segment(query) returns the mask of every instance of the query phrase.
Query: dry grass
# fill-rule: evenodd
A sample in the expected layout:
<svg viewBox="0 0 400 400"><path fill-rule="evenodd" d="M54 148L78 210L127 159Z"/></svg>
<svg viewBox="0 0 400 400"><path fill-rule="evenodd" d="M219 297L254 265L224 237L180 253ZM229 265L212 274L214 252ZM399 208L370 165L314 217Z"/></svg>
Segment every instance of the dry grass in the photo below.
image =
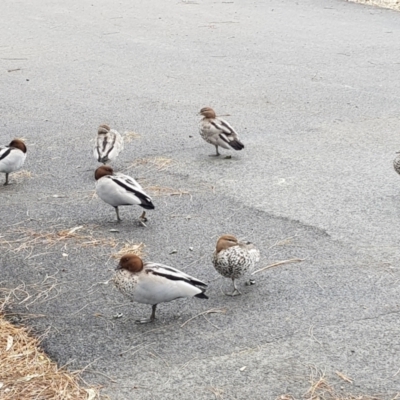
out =
<svg viewBox="0 0 400 400"><path fill-rule="evenodd" d="M209 389L208 390L214 395L216 400L223 399L224 391L223 389L216 387L211 386L207 388Z"/></svg>
<svg viewBox="0 0 400 400"><path fill-rule="evenodd" d="M48 250L53 249L59 251L63 251L62 256L67 257L68 244L72 244L72 248L76 249L78 247L86 248L91 247L110 248L111 252L109 257L119 258L128 253L133 253L141 257L144 255L145 244L141 242L126 241L120 242L117 237L94 237L94 231L97 226L78 226L73 228L61 229L56 227L50 228L51 232L42 231L38 231L28 228L17 227L7 232L0 236L0 251L9 251L15 254L22 252L26 254L24 258L27 260L50 253ZM28 288L24 284L13 290L14 296L17 300L25 293L38 291L43 298L44 294L43 290L36 290L36 286L42 288L44 282ZM45 276L46 284L52 281L53 277ZM0 287L0 295L2 290Z"/></svg>
<svg viewBox="0 0 400 400"><path fill-rule="evenodd" d="M113 259L114 258L119 259L123 256L129 253L133 253L139 257L143 257L144 255L144 251L145 245L142 243L137 244L129 241L128 242L124 244L122 248L117 252L112 254Z"/></svg>
<svg viewBox="0 0 400 400"><path fill-rule="evenodd" d="M215 313L221 313L225 314L227 310L226 308L213 308L200 313L184 322L180 327L182 328L188 323L196 318L200 316L204 316L208 314Z"/></svg>
<svg viewBox="0 0 400 400"><path fill-rule="evenodd" d="M26 170L20 170L20 171L10 174L10 178L9 179L13 181L20 182L26 179L28 179L32 178L32 174L30 171Z"/></svg>
<svg viewBox="0 0 400 400"><path fill-rule="evenodd" d="M304 397L308 400L316 400L332 398L333 392L333 388L329 385L327 381L324 372L318 371L313 368L311 374L310 378L310 382L311 386L305 394Z"/></svg>
<svg viewBox="0 0 400 400"><path fill-rule="evenodd" d="M35 399L46 400L91 400L100 398L98 389L93 387L85 389L80 385L79 372L71 373L57 366L40 348L40 340L32 336L27 328L17 327L10 323L0 314L0 399L5 400L31 400Z"/></svg>
<svg viewBox="0 0 400 400"><path fill-rule="evenodd" d="M150 157L152 158L147 158L139 159L135 161L129 166L125 169L127 170L140 166L144 166L150 170L163 171L171 167L175 162L173 159L164 157Z"/></svg>
<svg viewBox="0 0 400 400"><path fill-rule="evenodd" d="M27 307L32 302L49 300L49 295L55 288L57 282L54 277L46 277L43 281L37 284L28 285L22 284L13 290L7 289L0 289L0 396L1 400L31 400L35 399L46 400L92 400L100 398L99 387L83 387L80 377L82 371L70 372L63 368L59 368L44 352L40 347L40 339L33 336L28 328L14 325L5 318L5 307L10 308L13 303L23 304ZM40 315L27 314L28 317L40 317ZM12 318L13 314L7 313L8 318Z"/></svg>
<svg viewBox="0 0 400 400"><path fill-rule="evenodd" d="M5 288L0 288L0 313L3 313L7 304L14 304L23 305L27 310L32 303L41 303L52 299L58 296L59 292L57 279L53 276L46 275L42 282L29 284L23 283L13 289Z"/></svg>
<svg viewBox="0 0 400 400"><path fill-rule="evenodd" d="M396 10L400 10L400 1L398 0L350 0L348 1L359 3L370 5L379 6L379 7L388 8Z"/></svg>
<svg viewBox="0 0 400 400"><path fill-rule="evenodd" d="M133 131L125 131L123 136L124 140L124 142L129 143L133 140L139 139L142 136L138 133Z"/></svg>
<svg viewBox="0 0 400 400"><path fill-rule="evenodd" d="M291 259L279 261L266 266L253 272L252 271L252 275L263 271L267 269L273 268L278 266L290 263L299 262L303 261L306 259L295 258L293 259Z"/></svg>
<svg viewBox="0 0 400 400"><path fill-rule="evenodd" d="M180 197L184 195L188 195L192 199L191 193L185 190L167 187L163 187L155 185L152 186L146 186L145 190L150 192L154 196L178 196Z"/></svg>
<svg viewBox="0 0 400 400"><path fill-rule="evenodd" d="M98 238L94 237L93 232L94 227L84 226L78 226L72 228L62 229L55 227L49 227L50 231L37 231L33 229L22 227L16 227L12 229L0 236L0 248L5 249L17 253L24 251L29 253L28 258L37 246L43 246L48 249L59 244L65 244L70 241L82 247L108 246L114 248L119 244L115 238Z"/></svg>
<svg viewBox="0 0 400 400"><path fill-rule="evenodd" d="M311 367L310 382L310 386L306 393L302 397L302 399L309 400L383 400L383 397L371 395L361 395L343 394L348 390L343 390L351 387L352 379L349 378L343 373L336 371L336 375L343 380L346 387L341 386L340 393L330 384L324 372L318 370L313 366ZM297 400L297 398L290 394L285 394L278 397L276 400ZM399 398L400 392L396 395L390 399L395 400Z"/></svg>

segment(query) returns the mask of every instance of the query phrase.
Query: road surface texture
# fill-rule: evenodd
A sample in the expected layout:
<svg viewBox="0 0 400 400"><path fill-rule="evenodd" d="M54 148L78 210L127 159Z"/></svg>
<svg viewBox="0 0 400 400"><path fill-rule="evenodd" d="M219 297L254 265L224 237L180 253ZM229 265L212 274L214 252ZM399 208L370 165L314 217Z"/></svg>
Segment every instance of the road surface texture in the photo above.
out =
<svg viewBox="0 0 400 400"><path fill-rule="evenodd" d="M400 14L395 11L336 0L199 1L60 1L16 2L8 0L1 3L1 143L7 144L13 137L24 137L29 151L23 172L10 175L11 186L1 188L1 288L14 289L11 320L30 325L44 337L43 346L53 359L73 370L85 368L86 382L103 385L103 393L113 399L301 399L325 392L324 397L362 395L390 399L400 392L399 260L400 178L391 167L396 151L400 150ZM210 300L186 299L160 305L156 323L139 327L135 319L150 315L150 306L129 302L108 282L118 261L113 255L127 245L143 243L147 259L174 266L208 282ZM125 149L112 167L136 177L151 194L157 209L150 212L147 229L135 222L141 211L138 207L121 207L122 223L116 224L114 209L94 196L95 159L91 156L98 124L107 123L127 136ZM244 295L232 298L223 295L232 285L212 268L211 258L218 235L229 232L255 243L261 251L260 268L277 261L298 258L305 260L259 272L255 286L239 285ZM215 150L198 136L198 112L202 106L211 106L237 129L246 148L228 160L207 156Z"/></svg>

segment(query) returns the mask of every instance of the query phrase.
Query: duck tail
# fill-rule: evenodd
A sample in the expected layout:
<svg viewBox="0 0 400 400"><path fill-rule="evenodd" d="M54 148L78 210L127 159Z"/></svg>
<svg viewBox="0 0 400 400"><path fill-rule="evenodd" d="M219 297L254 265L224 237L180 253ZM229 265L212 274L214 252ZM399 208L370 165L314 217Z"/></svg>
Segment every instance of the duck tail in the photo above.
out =
<svg viewBox="0 0 400 400"><path fill-rule="evenodd" d="M151 200L147 198L141 198L141 201L140 206L144 208L145 209L154 209L155 207Z"/></svg>
<svg viewBox="0 0 400 400"><path fill-rule="evenodd" d="M200 293L195 295L194 297L205 299L206 299L210 298L203 292Z"/></svg>
<svg viewBox="0 0 400 400"><path fill-rule="evenodd" d="M260 254L259 250L255 248L251 248L250 250L249 248L249 253L252 258L254 262L258 262L260 259Z"/></svg>
<svg viewBox="0 0 400 400"><path fill-rule="evenodd" d="M236 139L237 140L230 141L229 144L233 149L238 150L242 150L244 147L244 143L243 145L240 141Z"/></svg>

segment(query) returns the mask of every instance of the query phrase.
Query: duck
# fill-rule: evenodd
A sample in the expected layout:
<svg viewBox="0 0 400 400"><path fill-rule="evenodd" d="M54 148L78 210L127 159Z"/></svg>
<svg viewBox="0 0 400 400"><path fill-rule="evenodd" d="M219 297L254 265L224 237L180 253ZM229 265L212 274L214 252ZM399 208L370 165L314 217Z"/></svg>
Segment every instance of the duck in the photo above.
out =
<svg viewBox="0 0 400 400"><path fill-rule="evenodd" d="M124 147L123 138L120 133L115 130L110 128L110 126L106 124L101 124L98 129L98 134L96 140L96 144L93 153L98 162L105 164L110 161L115 160Z"/></svg>
<svg viewBox="0 0 400 400"><path fill-rule="evenodd" d="M21 168L25 161L27 152L27 148L24 142L20 139L13 139L8 146L0 147L0 172L5 173L6 179L4 185L9 185L9 174Z"/></svg>
<svg viewBox="0 0 400 400"><path fill-rule="evenodd" d="M115 208L118 222L122 221L119 215L119 206L128 205L138 205L145 209L155 209L151 197L147 195L139 183L132 177L120 173L114 174L113 169L109 166L103 165L96 169L95 173L96 185L96 193L102 200ZM147 220L145 210L139 218L139 221L144 227Z"/></svg>
<svg viewBox="0 0 400 400"><path fill-rule="evenodd" d="M238 135L231 125L228 122L221 118L217 117L215 111L209 107L205 107L200 110L199 114L203 116L200 122L199 131L202 138L207 142L215 146L216 153L209 156L220 156L218 146L227 149L241 150L244 148L244 144L239 139ZM231 158L231 156L227 156L224 158Z"/></svg>
<svg viewBox="0 0 400 400"><path fill-rule="evenodd" d="M399 175L400 173L400 157L400 152L395 153L398 154L399 154L398 157L397 155L393 162L393 166L395 170Z"/></svg>
<svg viewBox="0 0 400 400"><path fill-rule="evenodd" d="M213 264L216 271L224 277L232 279L234 292L226 294L230 296L236 296L241 294L234 281L238 279L248 271L253 269L260 256L259 250L250 242L240 242L234 235L228 234L224 234L218 238L215 251L213 255ZM256 282L254 280L250 280L248 284L252 285Z"/></svg>
<svg viewBox="0 0 400 400"><path fill-rule="evenodd" d="M156 318L155 316L156 308L159 303L169 302L179 298L188 297L186 298L195 297L203 299L209 299L205 292L207 284L175 268L154 262L144 262L138 255L129 253L121 257L115 273L112 279L115 286L120 292L135 302L152 305L152 312L150 318L143 318L135 322L141 324L153 322Z"/></svg>

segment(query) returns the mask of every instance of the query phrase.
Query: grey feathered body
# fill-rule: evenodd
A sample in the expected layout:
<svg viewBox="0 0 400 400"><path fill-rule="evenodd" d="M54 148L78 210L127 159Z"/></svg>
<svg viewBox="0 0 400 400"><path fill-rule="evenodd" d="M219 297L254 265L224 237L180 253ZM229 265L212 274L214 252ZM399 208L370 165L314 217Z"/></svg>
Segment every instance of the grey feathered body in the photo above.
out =
<svg viewBox="0 0 400 400"><path fill-rule="evenodd" d="M255 263L259 261L259 251L251 244L240 243L239 245L233 246L221 251L218 254L215 250L213 257L213 263L216 270L223 276L227 278L235 279L239 278L248 271L251 271L254 267Z"/></svg>

